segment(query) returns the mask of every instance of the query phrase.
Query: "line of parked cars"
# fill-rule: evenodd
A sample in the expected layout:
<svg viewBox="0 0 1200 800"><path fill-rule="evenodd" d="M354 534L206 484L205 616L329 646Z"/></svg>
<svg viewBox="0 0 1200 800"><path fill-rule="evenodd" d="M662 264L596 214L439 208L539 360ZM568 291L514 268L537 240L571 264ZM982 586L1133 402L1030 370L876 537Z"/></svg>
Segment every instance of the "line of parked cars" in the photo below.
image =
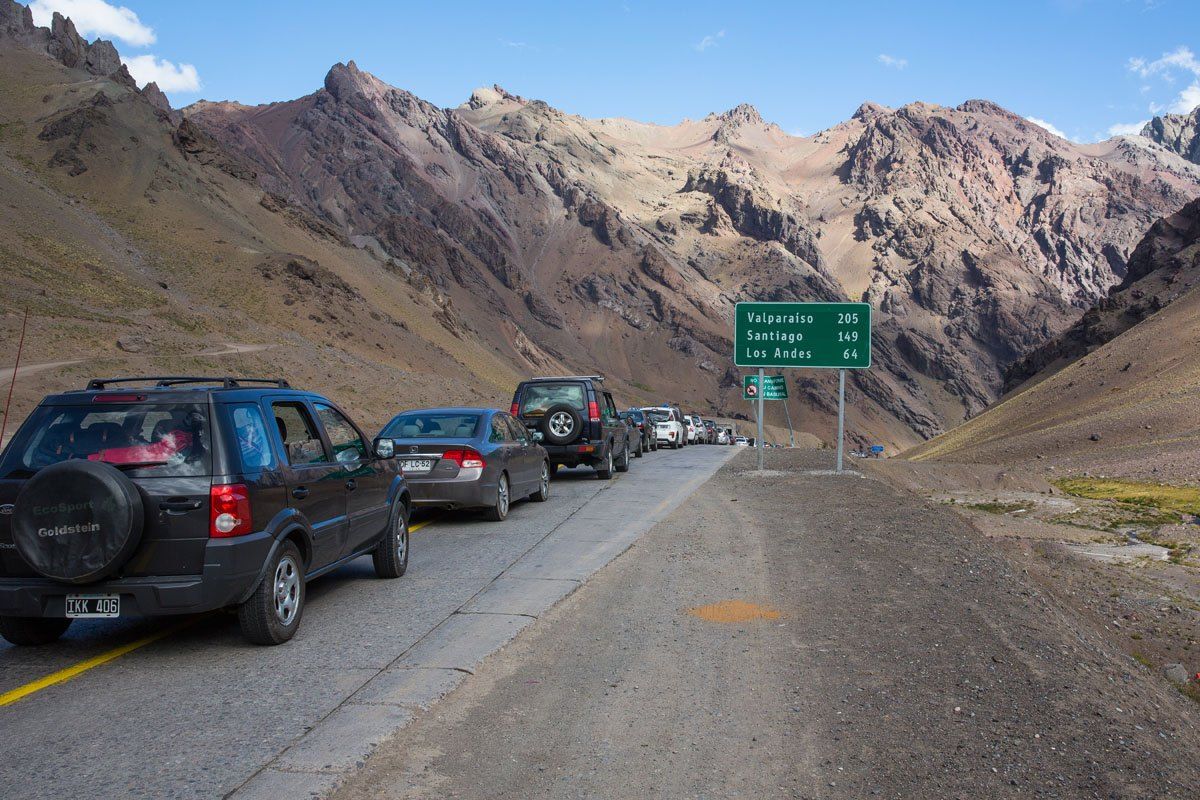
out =
<svg viewBox="0 0 1200 800"><path fill-rule="evenodd" d="M546 501L552 476L561 468L589 467L605 481L648 451L700 443L732 443L731 432L671 404L620 411L599 376L546 377L520 382L507 409L452 407L409 410L395 416L372 438L333 401L276 379L171 376L90 380L85 389L47 396L0 454L0 636L19 646L54 642L76 619L185 614L223 608L236 610L244 637L257 644L280 644L294 636L304 611L306 582L368 553L380 578L399 578L409 562L409 521L415 507L478 508L491 520L504 520L516 500Z"/></svg>

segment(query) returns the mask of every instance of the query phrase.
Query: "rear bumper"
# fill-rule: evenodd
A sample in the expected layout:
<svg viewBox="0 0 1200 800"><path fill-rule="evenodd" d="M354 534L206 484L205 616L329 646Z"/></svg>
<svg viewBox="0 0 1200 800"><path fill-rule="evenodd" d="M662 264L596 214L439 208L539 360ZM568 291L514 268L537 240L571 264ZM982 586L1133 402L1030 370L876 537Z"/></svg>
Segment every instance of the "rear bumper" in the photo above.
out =
<svg viewBox="0 0 1200 800"><path fill-rule="evenodd" d="M575 467L581 465L593 465L601 462L606 458L607 448L601 443L594 443L563 445L557 445L542 443L542 447L546 450L549 461L552 465L559 465L569 467Z"/></svg>
<svg viewBox="0 0 1200 800"><path fill-rule="evenodd" d="M489 506L495 503L497 487L495 480L485 480L485 476L476 476L467 478L433 479L409 476L407 481L413 503L419 506L435 506L451 508L468 508Z"/></svg>
<svg viewBox="0 0 1200 800"><path fill-rule="evenodd" d="M72 585L39 578L0 578L0 615L22 617L64 617L67 594L118 594L121 598L121 616L160 616L203 612L239 603L253 590L275 539L265 532L232 539L211 540L206 547L205 566L202 574L182 576L150 576L113 579L85 585Z"/></svg>

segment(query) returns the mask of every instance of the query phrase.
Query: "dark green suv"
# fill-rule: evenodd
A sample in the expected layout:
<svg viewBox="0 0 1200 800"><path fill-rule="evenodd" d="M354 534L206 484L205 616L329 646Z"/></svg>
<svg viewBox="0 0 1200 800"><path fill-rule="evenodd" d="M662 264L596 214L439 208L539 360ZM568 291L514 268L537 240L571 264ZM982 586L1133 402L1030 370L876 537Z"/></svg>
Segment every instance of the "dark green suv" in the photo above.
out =
<svg viewBox="0 0 1200 800"><path fill-rule="evenodd" d="M599 479L610 479L614 472L628 472L633 447L631 430L619 416L612 395L603 388L601 376L563 376L538 378L522 381L515 390L510 412L533 432L547 452L553 471L560 466L573 467L584 465L593 467Z"/></svg>

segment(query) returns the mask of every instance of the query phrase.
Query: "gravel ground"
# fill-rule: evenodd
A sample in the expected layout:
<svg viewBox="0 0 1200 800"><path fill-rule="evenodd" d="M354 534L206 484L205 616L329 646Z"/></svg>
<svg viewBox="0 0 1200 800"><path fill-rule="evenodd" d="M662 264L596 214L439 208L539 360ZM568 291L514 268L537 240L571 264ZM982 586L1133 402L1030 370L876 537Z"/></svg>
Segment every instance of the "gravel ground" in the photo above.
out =
<svg viewBox="0 0 1200 800"><path fill-rule="evenodd" d="M339 796L347 798L916 797L1192 797L1200 779L1200 707L1155 679L1051 599L957 515L870 478L789 473L757 479L749 451L728 465L687 504L491 660L459 689L379 751ZM741 600L780 613L740 622L708 621L688 610L724 600ZM773 451L767 467L781 471L825 468L825 453Z"/></svg>

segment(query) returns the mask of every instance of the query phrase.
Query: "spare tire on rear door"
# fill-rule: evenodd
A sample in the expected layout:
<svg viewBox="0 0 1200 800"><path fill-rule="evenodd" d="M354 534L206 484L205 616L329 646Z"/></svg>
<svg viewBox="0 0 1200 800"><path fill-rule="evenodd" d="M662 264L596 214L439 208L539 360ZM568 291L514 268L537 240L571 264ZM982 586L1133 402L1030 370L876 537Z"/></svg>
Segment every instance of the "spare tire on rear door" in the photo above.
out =
<svg viewBox="0 0 1200 800"><path fill-rule="evenodd" d="M137 487L114 466L98 462L71 460L52 465L41 470L26 482L13 505L12 534L17 551L31 567L43 576L68 583L81 584L100 580L113 574L132 556L140 541L144 522L143 504Z"/></svg>
<svg viewBox="0 0 1200 800"><path fill-rule="evenodd" d="M554 445L564 445L574 441L581 435L582 427L582 417L579 411L569 404L565 403L560 403L551 406L546 410L539 422L539 427L543 433L544 441Z"/></svg>

